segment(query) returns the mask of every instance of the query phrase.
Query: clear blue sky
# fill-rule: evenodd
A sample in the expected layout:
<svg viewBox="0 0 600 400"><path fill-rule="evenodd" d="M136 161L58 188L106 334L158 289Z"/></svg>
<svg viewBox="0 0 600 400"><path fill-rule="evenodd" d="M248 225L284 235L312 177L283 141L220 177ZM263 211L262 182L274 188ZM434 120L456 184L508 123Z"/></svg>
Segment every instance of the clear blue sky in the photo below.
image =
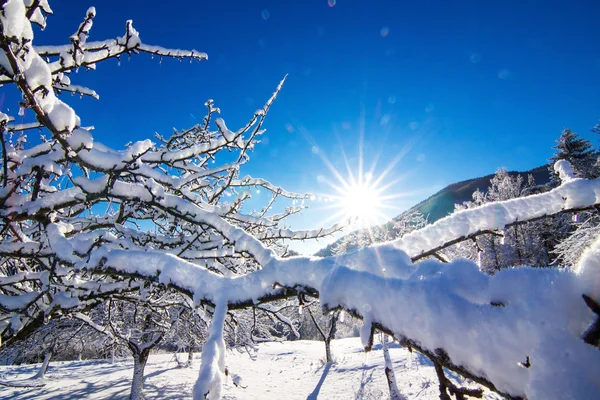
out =
<svg viewBox="0 0 600 400"><path fill-rule="evenodd" d="M38 34L37 44L63 44L76 29L88 6L95 5L97 13L90 41L123 35L125 20L132 19L144 42L168 47L193 48L208 53L209 61L194 63L155 59L142 55L128 61L99 64L98 70L71 77L73 83L90 86L98 92L101 100L69 98L85 125L95 125L97 139L120 148L124 142L151 137L154 132L168 133L172 127L185 128L202 119L204 100L214 98L230 128L236 128L261 106L285 74L290 74L284 89L267 118L265 142L258 147L246 172L265 178L290 190L323 193L333 192L322 180L334 179L322 160L324 156L346 176L341 148L356 170L361 130L364 140L364 162L369 167L377 158L376 176L404 150L405 154L388 176L399 181L388 190L393 193L406 193L387 214L393 216L450 183L491 173L502 166L512 170L526 170L545 163L562 128L570 127L598 144L589 130L600 118L600 1L450 1L266 0L176 1L118 0L62 0L50 2L55 12L44 35ZM316 201L313 211L291 221L294 228L316 227L330 214Z"/></svg>

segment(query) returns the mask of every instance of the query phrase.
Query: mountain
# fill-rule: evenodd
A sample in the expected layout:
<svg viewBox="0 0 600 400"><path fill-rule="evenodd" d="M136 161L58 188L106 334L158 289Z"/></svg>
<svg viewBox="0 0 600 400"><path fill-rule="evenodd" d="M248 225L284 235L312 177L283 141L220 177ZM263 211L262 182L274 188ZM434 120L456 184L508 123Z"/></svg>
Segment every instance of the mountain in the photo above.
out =
<svg viewBox="0 0 600 400"><path fill-rule="evenodd" d="M449 185L427 199L409 209L404 213L419 212L426 216L430 224L450 214L454 211L454 205L462 203L466 201L472 200L472 194L478 189L485 192L489 187L494 174L486 175L486 176L463 181ZM526 180L528 175L533 175L536 185L545 185L551 180L547 164L528 171L523 172L515 171L509 171L510 175L515 176L521 174Z"/></svg>
<svg viewBox="0 0 600 400"><path fill-rule="evenodd" d="M485 192L489 187L494 174L489 175L451 184L433 195L392 219L397 220L404 215L415 212L419 212L427 217L428 223L432 223L450 214L454 211L454 205L462 203L466 201L472 200L472 194L478 189ZM508 171L511 176L521 175L527 180L528 175L532 175L535 181L536 185L544 185L550 182L550 176L547 164L543 165L530 170L522 172L516 171ZM323 257L332 255L332 249L336 247L344 238L345 236L333 243L315 253L315 255ZM351 235L356 234L353 232L348 234Z"/></svg>

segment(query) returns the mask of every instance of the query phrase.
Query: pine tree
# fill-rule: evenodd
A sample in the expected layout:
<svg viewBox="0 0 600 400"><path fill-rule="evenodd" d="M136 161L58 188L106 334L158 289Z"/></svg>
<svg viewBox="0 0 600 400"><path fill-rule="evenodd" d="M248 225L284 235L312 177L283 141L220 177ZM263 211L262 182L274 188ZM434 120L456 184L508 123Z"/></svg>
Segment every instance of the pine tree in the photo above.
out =
<svg viewBox="0 0 600 400"><path fill-rule="evenodd" d="M577 176L584 178L595 178L599 176L597 162L599 154L593 147L591 143L569 129L565 129L556 141L557 145L552 147L558 151L549 159L549 167L552 175L551 186L558 186L560 183L558 176L554 171L553 167L556 161L563 160L569 161L573 167Z"/></svg>

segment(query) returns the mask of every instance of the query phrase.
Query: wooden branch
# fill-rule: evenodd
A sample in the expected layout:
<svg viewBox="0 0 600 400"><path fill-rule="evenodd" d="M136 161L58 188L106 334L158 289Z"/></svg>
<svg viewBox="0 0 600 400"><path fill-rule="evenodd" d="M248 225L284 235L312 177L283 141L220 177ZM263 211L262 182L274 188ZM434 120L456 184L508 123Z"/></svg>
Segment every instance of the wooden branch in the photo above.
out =
<svg viewBox="0 0 600 400"><path fill-rule="evenodd" d="M445 376L442 365L436 360L432 360L434 365L437 376L439 381L440 399L443 400L451 400L450 396L454 395L457 400L465 400L466 396L467 397L483 398L483 389L475 389L460 387L458 387Z"/></svg>
<svg viewBox="0 0 600 400"><path fill-rule="evenodd" d="M596 347L600 347L600 305L594 299L584 294L582 296L586 304L597 316L596 320L585 332L583 338L584 341L589 344Z"/></svg>
<svg viewBox="0 0 600 400"><path fill-rule="evenodd" d="M3 171L3 187L6 187L8 182L8 160L7 153L6 144L4 136L4 133L6 129L7 122L8 121L4 120L0 122L0 138L2 149Z"/></svg>

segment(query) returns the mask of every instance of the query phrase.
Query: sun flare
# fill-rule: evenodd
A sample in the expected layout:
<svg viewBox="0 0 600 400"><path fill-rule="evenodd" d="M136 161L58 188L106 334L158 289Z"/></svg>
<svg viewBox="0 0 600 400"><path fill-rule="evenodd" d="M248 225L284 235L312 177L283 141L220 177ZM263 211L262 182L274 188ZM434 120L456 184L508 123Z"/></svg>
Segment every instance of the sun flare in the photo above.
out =
<svg viewBox="0 0 600 400"><path fill-rule="evenodd" d="M339 196L340 204L346 217L356 219L362 222L374 222L380 213L381 202L381 198L376 188L365 183L349 184Z"/></svg>

